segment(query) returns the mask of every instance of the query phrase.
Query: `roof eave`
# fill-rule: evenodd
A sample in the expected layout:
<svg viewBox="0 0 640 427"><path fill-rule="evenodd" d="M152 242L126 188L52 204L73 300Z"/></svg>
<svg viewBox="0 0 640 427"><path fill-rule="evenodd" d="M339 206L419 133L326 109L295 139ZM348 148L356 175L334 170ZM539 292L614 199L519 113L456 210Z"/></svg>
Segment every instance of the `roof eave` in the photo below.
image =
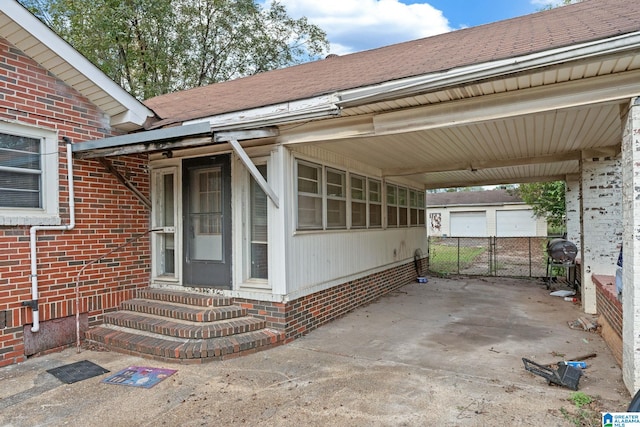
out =
<svg viewBox="0 0 640 427"><path fill-rule="evenodd" d="M305 122L320 119L340 116L340 109L336 104L337 98L333 93L322 96L300 100L292 100L287 102L239 111L221 114L185 121L183 125L206 122L210 124L213 130L217 131L230 130L246 130L299 122Z"/></svg>
<svg viewBox="0 0 640 427"><path fill-rule="evenodd" d="M358 88L340 91L338 95L340 100L335 103L342 108L353 107L371 103L411 96L435 90L439 90L449 87L467 84L471 82L502 77L513 74L570 62L609 55L636 49L640 46L640 31L617 36L559 48L537 52L526 55L466 66L444 71Z"/></svg>
<svg viewBox="0 0 640 427"><path fill-rule="evenodd" d="M79 92L91 99L91 95L99 91L103 94L104 104L117 104L118 113L109 114L111 118L111 125L115 128L122 130L129 131L142 128L148 118L154 116L153 111L148 108L107 76L86 58L26 9L14 0L5 0L0 3L0 12L6 16L22 29L31 35L36 42L71 66L77 72L72 76L58 77L70 86L75 88ZM92 83L89 87L76 87L73 81L79 74ZM10 34L0 34L3 37L15 44Z"/></svg>

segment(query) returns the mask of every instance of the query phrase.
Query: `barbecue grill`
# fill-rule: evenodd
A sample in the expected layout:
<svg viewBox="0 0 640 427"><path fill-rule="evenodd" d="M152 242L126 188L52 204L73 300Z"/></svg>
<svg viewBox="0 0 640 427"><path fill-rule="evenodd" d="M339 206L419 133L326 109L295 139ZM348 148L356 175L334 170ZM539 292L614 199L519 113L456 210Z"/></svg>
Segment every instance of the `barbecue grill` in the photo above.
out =
<svg viewBox="0 0 640 427"><path fill-rule="evenodd" d="M575 268L575 260L578 251L576 245L571 241L561 238L557 238L549 241L546 248L547 256L547 273L546 277L547 289L549 289L551 282L556 279L553 275L553 271L554 267L560 267L564 268L567 274L567 280L570 275L570 269ZM575 288L575 283L570 284Z"/></svg>

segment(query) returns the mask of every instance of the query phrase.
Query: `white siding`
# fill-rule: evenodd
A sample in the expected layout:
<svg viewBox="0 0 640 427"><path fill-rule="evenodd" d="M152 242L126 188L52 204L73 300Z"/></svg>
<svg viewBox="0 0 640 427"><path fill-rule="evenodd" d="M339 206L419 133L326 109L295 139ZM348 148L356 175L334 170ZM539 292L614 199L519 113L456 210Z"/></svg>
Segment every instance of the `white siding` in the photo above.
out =
<svg viewBox="0 0 640 427"><path fill-rule="evenodd" d="M334 232L300 233L289 239L289 257L287 266L288 274L288 298L292 299L367 275L378 270L388 268L397 263L412 262L415 249L420 248L425 255L427 252L425 228L418 227L395 229Z"/></svg>
<svg viewBox="0 0 640 427"><path fill-rule="evenodd" d="M396 264L412 262L415 249L420 248L424 254L428 253L427 246L426 229L421 227L382 229L321 231L296 231L295 192L294 155L290 150L283 150L284 178L287 182L281 201L280 215L284 215L288 232L285 236L285 248L282 254L272 253L272 257L280 258L286 256L286 298L290 300L365 276L381 270L387 269ZM375 170L355 161L344 158L314 147L296 147L296 151L305 155L305 159L347 169L351 172L379 178Z"/></svg>

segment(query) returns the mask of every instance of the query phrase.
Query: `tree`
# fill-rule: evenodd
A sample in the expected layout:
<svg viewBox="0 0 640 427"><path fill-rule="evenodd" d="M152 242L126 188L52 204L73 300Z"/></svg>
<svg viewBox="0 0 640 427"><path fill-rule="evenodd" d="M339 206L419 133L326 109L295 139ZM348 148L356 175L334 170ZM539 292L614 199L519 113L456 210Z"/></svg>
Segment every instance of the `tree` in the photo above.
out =
<svg viewBox="0 0 640 427"><path fill-rule="evenodd" d="M551 4L549 4L539 9L542 10L550 10L554 8L555 8L572 4L581 2L583 0L561 0Z"/></svg>
<svg viewBox="0 0 640 427"><path fill-rule="evenodd" d="M566 211L565 196L565 181L554 181L552 182L529 183L521 184L515 189L510 191L519 196L526 203L532 206L534 213L538 218L542 217L546 218L548 224L553 227L563 229L565 228Z"/></svg>
<svg viewBox="0 0 640 427"><path fill-rule="evenodd" d="M232 79L317 59L325 55L329 46L325 32L303 18L295 20L288 16L285 7L274 1L267 10L253 0L20 0L23 4L111 78L140 99Z"/></svg>

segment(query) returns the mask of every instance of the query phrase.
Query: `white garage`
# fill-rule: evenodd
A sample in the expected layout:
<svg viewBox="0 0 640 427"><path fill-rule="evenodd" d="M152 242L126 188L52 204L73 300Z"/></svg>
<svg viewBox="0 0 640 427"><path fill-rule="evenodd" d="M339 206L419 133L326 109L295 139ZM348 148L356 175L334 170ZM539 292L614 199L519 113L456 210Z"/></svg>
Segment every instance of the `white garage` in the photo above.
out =
<svg viewBox="0 0 640 427"><path fill-rule="evenodd" d="M426 199L427 207L427 232L429 236L439 237L521 237L546 236L547 232L546 219L534 217L532 207L523 202L519 197L504 189L493 190L427 193Z"/></svg>
<svg viewBox="0 0 640 427"><path fill-rule="evenodd" d="M496 236L501 237L523 237L536 236L536 220L531 210L508 210L504 211L496 211Z"/></svg>
<svg viewBox="0 0 640 427"><path fill-rule="evenodd" d="M451 212L450 217L450 222L451 236L456 237L483 237L487 235L487 216L486 211L478 211L474 212Z"/></svg>

